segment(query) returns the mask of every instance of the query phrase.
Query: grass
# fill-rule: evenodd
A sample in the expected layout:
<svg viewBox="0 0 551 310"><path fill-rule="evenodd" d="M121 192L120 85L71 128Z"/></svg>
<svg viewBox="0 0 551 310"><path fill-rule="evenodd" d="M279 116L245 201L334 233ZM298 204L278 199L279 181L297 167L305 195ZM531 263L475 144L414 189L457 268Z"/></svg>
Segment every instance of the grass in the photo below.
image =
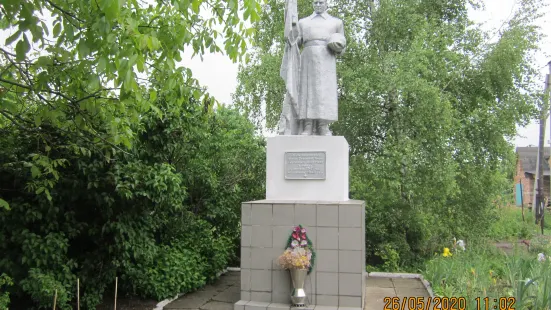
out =
<svg viewBox="0 0 551 310"><path fill-rule="evenodd" d="M539 236L539 227L534 224L533 213L525 211L526 222L522 221L521 209L515 208L501 208L499 218L490 228L487 236L482 236L476 240L467 240L467 250L463 251L459 249L453 250L451 257L445 257L440 253L426 263L423 274L426 279L431 282L435 295L450 297L465 297L467 302L467 309L478 309L476 302L477 297L489 297L491 301L504 297L513 297L517 300L513 308L520 309L551 309L551 258L542 263L537 260L537 253L543 253L547 256L551 255L551 247L549 238ZM493 245L496 240L510 240L514 246L512 251L507 254ZM517 243L519 239L531 240L530 252ZM491 303L488 308L492 309L495 304ZM481 304L482 309L486 308Z"/></svg>

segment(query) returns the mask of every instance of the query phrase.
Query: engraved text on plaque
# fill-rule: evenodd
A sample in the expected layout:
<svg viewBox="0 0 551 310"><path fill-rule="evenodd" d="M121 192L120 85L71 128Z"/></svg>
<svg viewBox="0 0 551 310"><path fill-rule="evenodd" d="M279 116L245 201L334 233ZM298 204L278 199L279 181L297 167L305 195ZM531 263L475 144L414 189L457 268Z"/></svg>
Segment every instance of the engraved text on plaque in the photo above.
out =
<svg viewBox="0 0 551 310"><path fill-rule="evenodd" d="M284 158L285 162L285 179L317 179L326 180L326 152L285 152Z"/></svg>

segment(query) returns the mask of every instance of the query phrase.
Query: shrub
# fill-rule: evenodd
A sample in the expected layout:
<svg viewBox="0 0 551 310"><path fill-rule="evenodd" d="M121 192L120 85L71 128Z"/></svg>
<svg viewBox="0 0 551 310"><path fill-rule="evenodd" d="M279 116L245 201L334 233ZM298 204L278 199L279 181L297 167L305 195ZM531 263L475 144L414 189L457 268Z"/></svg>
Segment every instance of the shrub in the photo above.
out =
<svg viewBox="0 0 551 310"><path fill-rule="evenodd" d="M0 276L0 309L8 309L9 303L10 302L9 293L7 290L7 287L13 285L12 279L5 274L3 272Z"/></svg>

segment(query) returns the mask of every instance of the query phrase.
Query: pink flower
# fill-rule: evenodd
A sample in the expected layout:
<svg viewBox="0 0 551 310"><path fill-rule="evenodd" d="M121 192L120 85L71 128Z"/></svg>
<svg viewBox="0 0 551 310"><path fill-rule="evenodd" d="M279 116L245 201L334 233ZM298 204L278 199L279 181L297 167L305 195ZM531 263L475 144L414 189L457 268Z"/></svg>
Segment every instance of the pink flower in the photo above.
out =
<svg viewBox="0 0 551 310"><path fill-rule="evenodd" d="M304 246L308 244L309 243L305 240L302 240L301 242L301 246Z"/></svg>
<svg viewBox="0 0 551 310"><path fill-rule="evenodd" d="M302 234L301 238L304 239L306 239L306 235L304 234Z"/></svg>
<svg viewBox="0 0 551 310"><path fill-rule="evenodd" d="M294 240L291 242L291 247L294 248L299 245L298 241Z"/></svg>
<svg viewBox="0 0 551 310"><path fill-rule="evenodd" d="M303 227L301 231L304 235L306 233L306 229L304 228Z"/></svg>

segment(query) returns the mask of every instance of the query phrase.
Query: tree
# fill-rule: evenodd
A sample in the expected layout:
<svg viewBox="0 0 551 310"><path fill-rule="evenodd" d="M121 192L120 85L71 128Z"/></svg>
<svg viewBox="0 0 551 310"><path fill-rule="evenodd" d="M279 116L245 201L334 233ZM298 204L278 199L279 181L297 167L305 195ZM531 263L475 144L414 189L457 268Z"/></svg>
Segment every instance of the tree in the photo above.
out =
<svg viewBox="0 0 551 310"><path fill-rule="evenodd" d="M351 147L351 196L367 202L366 239L367 263L390 269L411 265L420 257L432 254L443 243L449 243L452 235L469 236L483 234L485 225L492 216L494 199L510 184L503 172L512 169L512 147L508 139L516 134L516 125L527 123L535 114L537 104L536 71L531 57L537 49L540 33L533 21L539 17L540 1L522 1L517 12L498 34L496 42L468 19L468 6L478 6L477 1L455 0L440 1L424 0L382 0L370 8L369 2L340 0L334 2L331 12L345 21L348 46L338 65L339 87L339 121L332 126L333 134L345 136ZM258 123L266 122L268 128L275 128L285 88L278 75L283 41L282 21L278 13L283 1L272 0L265 6L264 14L256 25L259 29L251 62L241 67L238 76L239 83L234 99L236 105ZM309 1L299 1L300 16L310 14ZM267 21L267 16L277 17Z"/></svg>
<svg viewBox="0 0 551 310"><path fill-rule="evenodd" d="M52 142L40 136L41 129L50 126L72 135L70 147L99 150L110 158L113 148L122 151L121 146L129 148L135 133L131 125L139 123L140 115L150 110L160 113L154 102L159 93L169 92L180 105L191 97L208 99L189 69L177 65L185 48L193 49L194 54L201 55L207 50L214 52L225 52L234 60L240 59L246 51L246 41L252 30L244 28L245 22L258 20L259 5L256 1L188 0L155 1L129 0L68 1L50 0L9 0L0 9L3 16L0 28L13 34L7 38L5 48L0 49L0 83L1 87L0 126L4 132L13 128L37 132L43 150L29 163L34 176L44 175L28 186L31 191L39 191L48 197L51 185L57 181L55 174L56 169L48 156ZM147 86L155 80L166 81L161 88L152 90ZM224 46L220 47L216 42L217 37L225 38ZM240 14L244 10L244 19Z"/></svg>
<svg viewBox="0 0 551 310"><path fill-rule="evenodd" d="M57 289L57 308L66 309L73 307L75 279L80 278L83 307L94 308L118 275L120 292L161 299L197 289L215 277L235 255L240 201L257 199L263 188L263 140L255 136L252 125L235 111L216 107L216 100L208 95L194 78L190 70L177 64L185 48L200 56L207 50L227 53L234 61L242 58L252 31L244 26L246 22L258 20L259 5L256 1L188 0L155 1L127 0L68 1L10 0L2 3L0 27L10 33L5 47L0 48L0 224L0 269L14 285L7 288L15 308L52 308L53 294ZM217 37L226 38L222 46L217 46ZM8 297L2 292L3 302Z"/></svg>

